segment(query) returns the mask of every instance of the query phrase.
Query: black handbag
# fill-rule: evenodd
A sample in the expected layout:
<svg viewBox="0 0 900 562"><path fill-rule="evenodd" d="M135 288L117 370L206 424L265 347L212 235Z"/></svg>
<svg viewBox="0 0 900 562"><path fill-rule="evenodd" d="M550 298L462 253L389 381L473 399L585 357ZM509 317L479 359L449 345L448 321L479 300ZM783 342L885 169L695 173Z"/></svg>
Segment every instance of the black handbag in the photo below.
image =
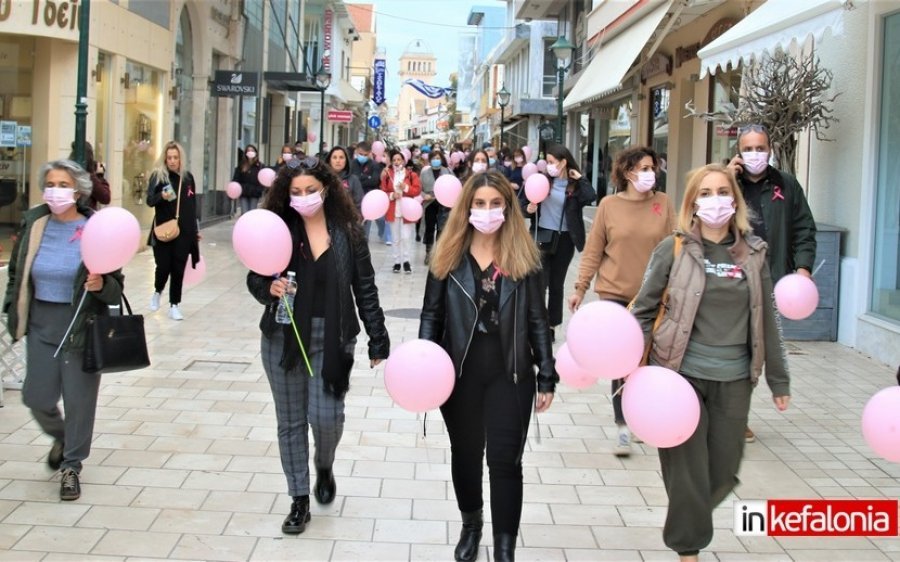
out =
<svg viewBox="0 0 900 562"><path fill-rule="evenodd" d="M124 304L121 315L98 315L86 321L86 342L83 355L83 371L89 373L110 373L141 369L149 366L150 362L146 340L143 316L133 314L129 302L123 293L122 300Z"/></svg>
<svg viewBox="0 0 900 562"><path fill-rule="evenodd" d="M555 255L558 247L559 239L563 221L565 209L563 208L558 229L553 230L537 226L536 241L542 253L550 256Z"/></svg>

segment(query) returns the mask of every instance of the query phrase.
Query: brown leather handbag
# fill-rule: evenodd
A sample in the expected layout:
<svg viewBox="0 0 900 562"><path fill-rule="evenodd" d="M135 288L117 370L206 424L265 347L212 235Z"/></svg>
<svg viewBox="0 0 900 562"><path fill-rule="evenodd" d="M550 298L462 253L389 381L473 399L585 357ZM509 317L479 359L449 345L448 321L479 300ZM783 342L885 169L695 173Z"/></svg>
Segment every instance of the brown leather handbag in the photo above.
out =
<svg viewBox="0 0 900 562"><path fill-rule="evenodd" d="M176 213L176 217L161 224L155 225L153 230L156 238L163 242L168 242L174 240L179 236L180 232L178 221L180 213L180 208L182 185L182 175L179 178L179 186L177 196Z"/></svg>

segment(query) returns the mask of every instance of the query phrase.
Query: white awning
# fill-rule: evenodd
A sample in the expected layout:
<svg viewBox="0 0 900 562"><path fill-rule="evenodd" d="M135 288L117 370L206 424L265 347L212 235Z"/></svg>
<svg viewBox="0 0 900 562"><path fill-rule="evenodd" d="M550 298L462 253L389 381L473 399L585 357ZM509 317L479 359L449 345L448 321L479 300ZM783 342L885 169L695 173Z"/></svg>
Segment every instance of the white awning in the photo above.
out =
<svg viewBox="0 0 900 562"><path fill-rule="evenodd" d="M850 0L768 0L719 37L700 50L698 54L701 59L701 78L708 73L714 74L718 68L724 69L730 64L734 67L743 61L747 63L767 52L772 53L778 46L785 50L794 42L803 42L811 34L819 41L826 30L830 28L833 36L841 35L843 28L843 12L853 6Z"/></svg>
<svg viewBox="0 0 900 562"><path fill-rule="evenodd" d="M567 110L577 105L595 100L622 88L623 79L668 11L672 1L667 1L599 48L593 59L564 100L563 106Z"/></svg>

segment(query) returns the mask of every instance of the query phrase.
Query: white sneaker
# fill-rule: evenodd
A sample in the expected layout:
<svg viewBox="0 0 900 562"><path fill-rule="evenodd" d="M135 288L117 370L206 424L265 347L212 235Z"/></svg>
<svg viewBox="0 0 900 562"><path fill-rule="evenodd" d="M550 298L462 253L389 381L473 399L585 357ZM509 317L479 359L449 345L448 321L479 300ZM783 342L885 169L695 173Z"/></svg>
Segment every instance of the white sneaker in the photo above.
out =
<svg viewBox="0 0 900 562"><path fill-rule="evenodd" d="M614 455L618 457L626 457L631 455L631 433L627 426L623 425L619 425L617 435L617 443L613 451Z"/></svg>
<svg viewBox="0 0 900 562"><path fill-rule="evenodd" d="M157 292L154 292L151 298L150 305L149 307L151 311L158 311L160 307L161 294Z"/></svg>
<svg viewBox="0 0 900 562"><path fill-rule="evenodd" d="M178 305L170 305L169 316L172 320L180 321L184 319L183 314L181 313Z"/></svg>

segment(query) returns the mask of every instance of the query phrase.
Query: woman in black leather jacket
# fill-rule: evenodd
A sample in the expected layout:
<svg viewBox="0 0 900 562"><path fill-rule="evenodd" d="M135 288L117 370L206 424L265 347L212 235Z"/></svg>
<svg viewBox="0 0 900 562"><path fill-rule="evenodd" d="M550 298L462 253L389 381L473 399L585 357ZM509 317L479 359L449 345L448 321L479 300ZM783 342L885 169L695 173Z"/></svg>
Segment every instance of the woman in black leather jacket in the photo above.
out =
<svg viewBox="0 0 900 562"><path fill-rule="evenodd" d="M455 553L456 560L476 560L483 527L482 473L485 444L490 472L491 504L495 560L512 560L521 515L523 492L521 460L532 406L540 413L550 406L558 377L554 368L548 319L544 303L539 251L529 236L513 187L499 171L473 173L466 182L431 259L418 337L441 344L453 360L457 377L453 392L441 409L450 436L452 477L463 526Z"/></svg>
<svg viewBox="0 0 900 562"><path fill-rule="evenodd" d="M260 325L262 331L261 356L275 402L281 460L293 503L281 530L287 534L301 534L310 520L309 507L310 488L308 426L312 426L316 448L315 461L317 476L314 493L318 503L327 504L335 500L336 486L332 470L337 446L343 433L344 401L354 360L354 349L360 329L357 312L369 337L368 352L372 368L388 357L390 345L374 279L375 275L360 218L348 193L328 166L314 158L291 159L277 176L262 207L282 217L291 232L293 253L287 270L297 273L298 289L294 300L293 315L312 369L309 373L292 326L275 322L279 300L285 293L286 279L248 273L247 283L251 294L266 307Z"/></svg>

